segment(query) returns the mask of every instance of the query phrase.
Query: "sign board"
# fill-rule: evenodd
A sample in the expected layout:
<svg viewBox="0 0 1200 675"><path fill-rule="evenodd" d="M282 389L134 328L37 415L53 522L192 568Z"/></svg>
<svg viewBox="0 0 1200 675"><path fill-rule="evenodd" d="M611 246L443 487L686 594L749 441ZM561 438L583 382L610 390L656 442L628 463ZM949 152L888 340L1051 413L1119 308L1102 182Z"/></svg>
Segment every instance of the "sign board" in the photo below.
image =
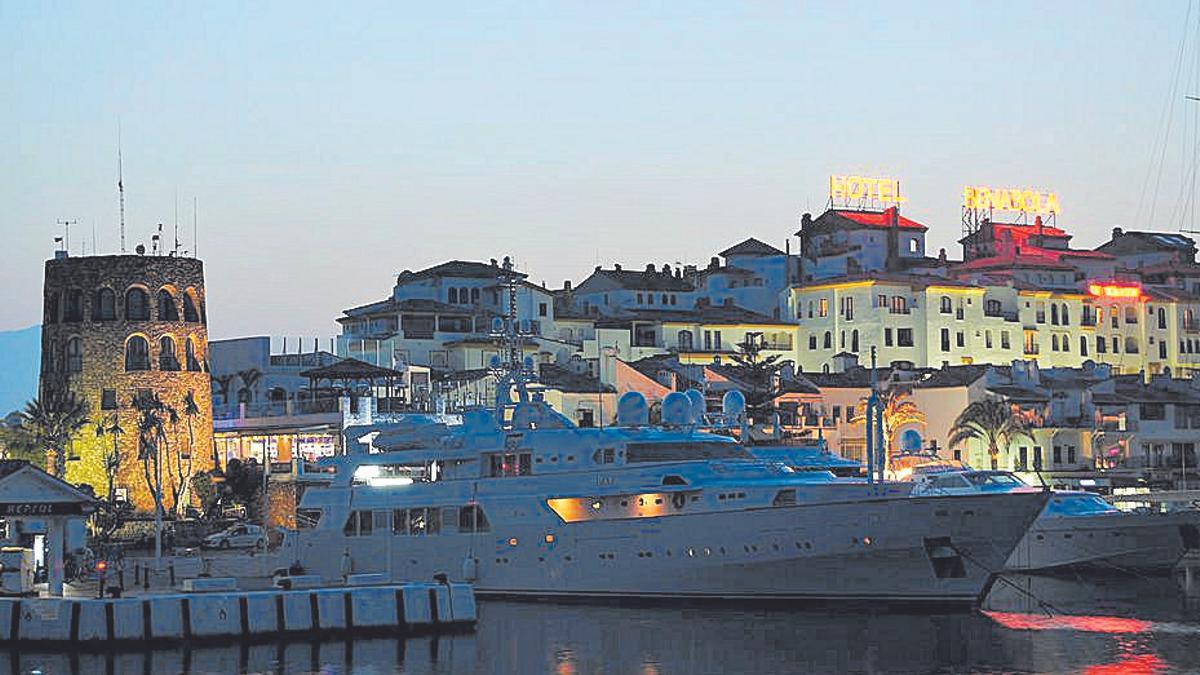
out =
<svg viewBox="0 0 1200 675"><path fill-rule="evenodd" d="M92 513L94 509L90 504L79 502L48 502L44 503L14 503L0 504L0 516L7 517L30 517L60 515L83 515Z"/></svg>
<svg viewBox="0 0 1200 675"><path fill-rule="evenodd" d="M1141 297L1141 290L1140 286L1133 284L1116 284L1110 283L1106 284L1096 283L1091 283L1088 287L1089 294L1095 297L1101 298L1118 299L1136 299Z"/></svg>
<svg viewBox="0 0 1200 675"><path fill-rule="evenodd" d="M835 203L841 202L846 203L866 201L890 204L901 204L906 200L901 194L899 181L891 178L869 177L853 175L831 175L829 179L829 199Z"/></svg>
<svg viewBox="0 0 1200 675"><path fill-rule="evenodd" d="M1027 213L1042 213L1057 214L1062 211L1056 193L1020 188L995 188L984 186L966 186L963 190L963 208L972 210L995 211L1013 211Z"/></svg>

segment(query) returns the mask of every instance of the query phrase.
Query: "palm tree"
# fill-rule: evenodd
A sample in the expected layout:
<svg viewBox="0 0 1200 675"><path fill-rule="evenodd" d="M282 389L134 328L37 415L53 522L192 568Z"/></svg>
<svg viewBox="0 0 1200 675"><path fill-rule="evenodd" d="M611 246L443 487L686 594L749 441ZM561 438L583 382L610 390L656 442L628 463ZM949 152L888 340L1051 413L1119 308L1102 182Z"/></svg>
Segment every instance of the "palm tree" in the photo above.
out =
<svg viewBox="0 0 1200 675"><path fill-rule="evenodd" d="M254 388L261 378L263 374L259 370L253 368L239 371L237 374L243 383L243 386L247 393L247 402L253 402L253 394Z"/></svg>
<svg viewBox="0 0 1200 675"><path fill-rule="evenodd" d="M883 411L883 424L882 435L884 440L885 464L891 457L891 449L896 445L896 437L900 429L911 424L925 425L926 421L926 416L910 398L908 392L902 388L894 386L879 392L879 403ZM865 412L869 397L862 397L859 402ZM866 425L867 418L865 414L859 418L861 424Z"/></svg>
<svg viewBox="0 0 1200 675"><path fill-rule="evenodd" d="M232 383L236 376L233 374L223 374L221 375L213 375L212 379L218 386L219 391L222 397L222 402L225 406L229 404L229 395Z"/></svg>
<svg viewBox="0 0 1200 675"><path fill-rule="evenodd" d="M168 468L174 459L174 470L172 490L172 509L176 515L180 515L181 498L190 481L195 440L193 422L194 418L199 415L199 408L192 391L188 391L183 400L182 414L186 423L188 442L186 452L177 443L174 452L168 454ZM179 418L177 414L171 416L173 429Z"/></svg>
<svg viewBox="0 0 1200 675"><path fill-rule="evenodd" d="M107 435L112 438L112 448L104 454L102 461L107 480L107 500L110 505L115 501L115 483L122 461L119 444L119 437L125 433L124 429L120 426L119 415L114 413L111 417L97 424L95 434L98 439Z"/></svg>
<svg viewBox="0 0 1200 675"><path fill-rule="evenodd" d="M1002 450L1006 452L1011 444L1020 438L1026 438L1032 441L1032 436L1024 419L1014 413L1011 405L999 399L986 398L971 403L960 413L950 431L949 445L954 446L973 439L985 444L993 470L998 468L1000 454Z"/></svg>
<svg viewBox="0 0 1200 675"><path fill-rule="evenodd" d="M66 451L77 432L89 423L88 416L89 412L87 402L79 398L70 390L54 388L44 392L42 396L29 402L21 413L22 425L43 449L47 455L53 455L52 474L61 479L65 477L66 467Z"/></svg>

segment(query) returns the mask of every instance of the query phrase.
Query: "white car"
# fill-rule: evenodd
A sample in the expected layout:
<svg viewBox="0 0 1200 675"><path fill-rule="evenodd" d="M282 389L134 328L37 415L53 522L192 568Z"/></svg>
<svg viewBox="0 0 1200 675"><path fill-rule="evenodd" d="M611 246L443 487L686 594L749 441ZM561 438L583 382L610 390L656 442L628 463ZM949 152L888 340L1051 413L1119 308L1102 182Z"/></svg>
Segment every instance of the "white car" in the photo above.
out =
<svg viewBox="0 0 1200 675"><path fill-rule="evenodd" d="M217 533L205 537L202 545L206 548L218 548L222 549L237 548L266 548L266 536L262 527L251 524L237 524Z"/></svg>

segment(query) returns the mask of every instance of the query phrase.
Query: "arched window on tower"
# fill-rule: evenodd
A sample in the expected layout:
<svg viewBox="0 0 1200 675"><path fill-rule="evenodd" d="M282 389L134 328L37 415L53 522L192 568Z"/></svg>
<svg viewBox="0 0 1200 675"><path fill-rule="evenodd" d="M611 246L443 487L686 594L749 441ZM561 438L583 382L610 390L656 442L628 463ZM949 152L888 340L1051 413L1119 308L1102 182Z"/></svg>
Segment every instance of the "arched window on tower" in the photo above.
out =
<svg viewBox="0 0 1200 675"><path fill-rule="evenodd" d="M72 337L67 341L65 351L65 357L66 369L68 373L78 373L82 371L82 346L80 338L76 337Z"/></svg>
<svg viewBox="0 0 1200 675"><path fill-rule="evenodd" d="M68 289L65 296L66 300L64 310L63 322L81 322L83 319L83 291L80 289Z"/></svg>
<svg viewBox="0 0 1200 675"><path fill-rule="evenodd" d="M150 317L149 298L147 292L141 288L133 287L126 292L125 301L125 316L126 320L137 321L148 321Z"/></svg>
<svg viewBox="0 0 1200 675"><path fill-rule="evenodd" d="M178 321L179 317L178 310L175 299L167 289L161 289L158 294L158 306L157 313L159 321Z"/></svg>
<svg viewBox="0 0 1200 675"><path fill-rule="evenodd" d="M144 337L135 335L129 338L126 344L125 355L125 371L141 371L150 370L150 363L148 343Z"/></svg>
<svg viewBox="0 0 1200 675"><path fill-rule="evenodd" d="M190 291L183 294L183 307L184 321L191 323L199 323L199 315L194 297Z"/></svg>
<svg viewBox="0 0 1200 675"><path fill-rule="evenodd" d="M163 371L176 371L180 370L180 364L177 355L175 342L171 336L165 335L160 338L159 365L159 369Z"/></svg>
<svg viewBox="0 0 1200 675"><path fill-rule="evenodd" d="M193 372L199 372L201 369L200 364L195 352L195 344L192 338L188 337L185 343L185 355L187 367L187 370Z"/></svg>
<svg viewBox="0 0 1200 675"><path fill-rule="evenodd" d="M99 288L94 295L92 309L92 321L108 321L115 320L116 316L115 305L115 293L110 288Z"/></svg>

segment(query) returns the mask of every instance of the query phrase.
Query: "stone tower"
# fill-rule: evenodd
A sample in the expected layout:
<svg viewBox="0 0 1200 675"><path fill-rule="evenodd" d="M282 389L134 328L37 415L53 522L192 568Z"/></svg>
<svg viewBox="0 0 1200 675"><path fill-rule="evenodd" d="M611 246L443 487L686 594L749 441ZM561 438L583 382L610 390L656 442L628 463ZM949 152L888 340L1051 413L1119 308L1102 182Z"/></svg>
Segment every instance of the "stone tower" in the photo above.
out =
<svg viewBox="0 0 1200 675"><path fill-rule="evenodd" d="M167 449L163 454L164 508L173 508L173 494L183 485L181 502L190 502L190 475L213 468L212 414L203 265L199 259L171 256L115 255L72 258L61 255L45 262L44 311L41 350L41 391L67 387L88 404L90 423L76 438L67 462L66 481L92 485L99 497L107 494L108 476L103 459L118 445L120 460L115 483L118 495L124 494L139 510L153 510L154 499L146 481L146 463L140 455L137 412L132 401L139 393L152 392L177 412L177 422L167 421ZM124 433L97 433L99 425L111 430L115 421Z"/></svg>

